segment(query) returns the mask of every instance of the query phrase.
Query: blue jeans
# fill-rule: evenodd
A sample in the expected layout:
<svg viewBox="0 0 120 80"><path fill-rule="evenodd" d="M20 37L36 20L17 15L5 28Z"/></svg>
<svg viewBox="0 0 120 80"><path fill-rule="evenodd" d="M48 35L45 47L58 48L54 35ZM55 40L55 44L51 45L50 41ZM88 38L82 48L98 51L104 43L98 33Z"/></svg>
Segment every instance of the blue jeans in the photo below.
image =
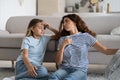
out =
<svg viewBox="0 0 120 80"><path fill-rule="evenodd" d="M28 75L27 67L26 66L22 60L17 62L16 61L15 72L15 80L47 80L48 76L48 72L46 68L45 67L41 65L42 66L37 66L37 70L36 71L38 75L37 76L33 78L32 76Z"/></svg>
<svg viewBox="0 0 120 80"><path fill-rule="evenodd" d="M49 76L48 80L87 80L87 72L82 71L81 69L76 69L72 68L68 67L70 68L61 68L57 70L57 71L53 73Z"/></svg>

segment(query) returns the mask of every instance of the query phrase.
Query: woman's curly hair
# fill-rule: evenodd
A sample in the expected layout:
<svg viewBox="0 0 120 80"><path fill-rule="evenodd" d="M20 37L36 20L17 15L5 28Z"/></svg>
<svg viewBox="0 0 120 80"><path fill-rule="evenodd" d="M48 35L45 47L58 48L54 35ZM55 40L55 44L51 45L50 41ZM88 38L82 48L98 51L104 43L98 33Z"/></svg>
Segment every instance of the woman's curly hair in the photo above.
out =
<svg viewBox="0 0 120 80"><path fill-rule="evenodd" d="M63 28L64 18L68 18L73 21L76 25L79 32L85 33L86 32L90 34L95 37L96 37L96 33L92 31L89 29L88 28L85 23L78 15L74 14L70 14L63 16L63 17L60 23L59 30L60 36L66 36L71 34Z"/></svg>

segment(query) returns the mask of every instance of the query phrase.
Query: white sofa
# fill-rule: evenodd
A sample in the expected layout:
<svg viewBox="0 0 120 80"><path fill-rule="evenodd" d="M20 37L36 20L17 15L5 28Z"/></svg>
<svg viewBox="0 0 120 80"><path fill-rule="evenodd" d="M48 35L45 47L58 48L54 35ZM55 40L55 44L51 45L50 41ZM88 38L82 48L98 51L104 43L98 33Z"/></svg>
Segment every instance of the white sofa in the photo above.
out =
<svg viewBox="0 0 120 80"><path fill-rule="evenodd" d="M10 17L7 22L6 25L6 31L0 31L0 60L8 60L12 61L12 65L16 59L20 52L19 51L21 44L23 36L24 37L28 24L31 19L36 18L42 19L50 23L54 28L58 29L59 24L62 17L52 16L17 16L13 17ZM84 21L85 21L89 28L96 32L98 34L97 37L97 38L101 43L109 48L120 48L120 36L116 35L110 35L111 30L115 28L116 27L120 26L120 16L91 16L85 17L87 16L81 16ZM109 62L112 57L111 55L106 55L102 54L93 48L90 48L89 51L89 55L88 57L90 62L89 69L90 73L91 71L104 72L106 66ZM44 62L54 62L55 52L56 54L57 41L51 40L53 41L50 41L47 47L47 49L45 57ZM53 33L47 30L46 33L49 34L53 34ZM12 66L13 68L13 65Z"/></svg>

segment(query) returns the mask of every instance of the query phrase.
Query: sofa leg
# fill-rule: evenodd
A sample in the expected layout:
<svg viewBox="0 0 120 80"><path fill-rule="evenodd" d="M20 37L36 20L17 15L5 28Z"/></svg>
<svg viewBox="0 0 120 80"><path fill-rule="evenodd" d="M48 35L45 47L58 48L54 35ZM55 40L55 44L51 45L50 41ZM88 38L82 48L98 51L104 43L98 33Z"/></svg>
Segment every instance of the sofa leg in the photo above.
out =
<svg viewBox="0 0 120 80"><path fill-rule="evenodd" d="M12 62L12 69L14 69L14 60L10 61Z"/></svg>

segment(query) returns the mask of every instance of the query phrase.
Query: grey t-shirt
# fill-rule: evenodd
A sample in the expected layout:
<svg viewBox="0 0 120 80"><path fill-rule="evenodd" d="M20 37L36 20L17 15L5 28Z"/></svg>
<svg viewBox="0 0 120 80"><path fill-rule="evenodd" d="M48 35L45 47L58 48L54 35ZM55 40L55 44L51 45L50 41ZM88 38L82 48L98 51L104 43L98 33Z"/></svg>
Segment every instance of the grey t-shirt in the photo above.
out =
<svg viewBox="0 0 120 80"><path fill-rule="evenodd" d="M62 37L60 38L58 46L58 51L61 44L66 38L70 38L72 39L72 43L69 45L65 47L64 51L63 60L61 66L62 67L69 67L67 66L72 67L84 69L82 70L86 72L88 68L88 62L89 64L88 57L88 48L89 46L93 46L96 40L94 37L87 33L78 33L73 35Z"/></svg>

